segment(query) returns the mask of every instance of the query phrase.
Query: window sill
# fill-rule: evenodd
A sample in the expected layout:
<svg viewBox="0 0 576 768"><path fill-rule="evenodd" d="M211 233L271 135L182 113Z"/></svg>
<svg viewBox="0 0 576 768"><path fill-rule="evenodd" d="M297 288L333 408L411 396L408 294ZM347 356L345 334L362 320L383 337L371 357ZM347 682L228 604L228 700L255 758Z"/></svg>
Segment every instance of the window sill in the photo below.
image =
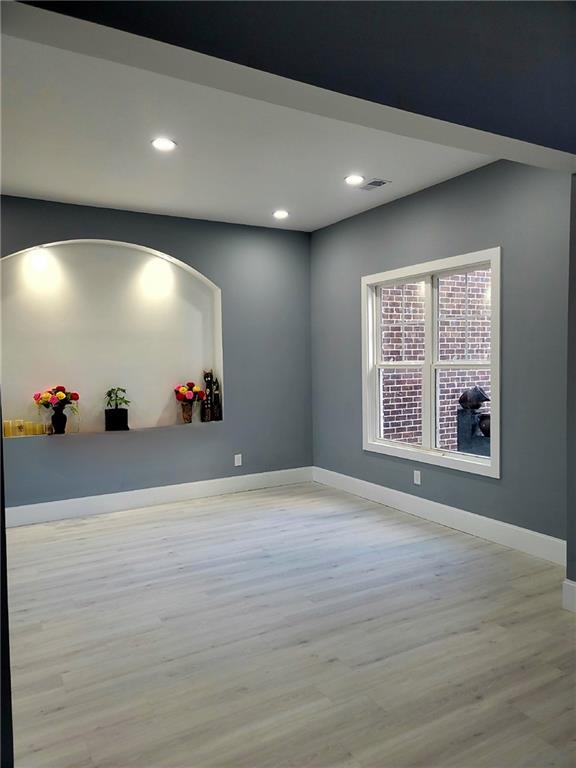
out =
<svg viewBox="0 0 576 768"><path fill-rule="evenodd" d="M423 448L412 445L388 442L383 440L364 441L363 450L393 456L415 462L419 462L489 477L500 478L500 470L497 460L493 457L489 459L468 454L458 454Z"/></svg>

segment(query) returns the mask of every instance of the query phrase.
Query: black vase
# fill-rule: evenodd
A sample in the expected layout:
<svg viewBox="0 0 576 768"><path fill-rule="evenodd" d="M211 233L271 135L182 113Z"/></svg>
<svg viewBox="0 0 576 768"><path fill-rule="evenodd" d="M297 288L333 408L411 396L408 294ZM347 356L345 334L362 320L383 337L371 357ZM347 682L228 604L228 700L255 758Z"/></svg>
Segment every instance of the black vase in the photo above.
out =
<svg viewBox="0 0 576 768"><path fill-rule="evenodd" d="M67 421L67 416L65 412L64 413L64 408L60 407L61 408L54 408L51 420L52 425L54 434L65 434L66 425Z"/></svg>
<svg viewBox="0 0 576 768"><path fill-rule="evenodd" d="M105 431L125 431L129 430L128 421L128 409L122 408L105 409Z"/></svg>

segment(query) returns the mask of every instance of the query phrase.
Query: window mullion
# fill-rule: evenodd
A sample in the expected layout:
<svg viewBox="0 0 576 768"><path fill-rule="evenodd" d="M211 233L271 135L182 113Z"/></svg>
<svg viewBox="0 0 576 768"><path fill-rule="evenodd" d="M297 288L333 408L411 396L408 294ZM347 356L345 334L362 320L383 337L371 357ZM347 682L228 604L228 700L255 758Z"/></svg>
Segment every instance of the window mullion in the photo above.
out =
<svg viewBox="0 0 576 768"><path fill-rule="evenodd" d="M422 448L432 448L432 417L434 392L433 391L433 378L434 371L433 367L435 336L433 327L434 323L434 312L433 281L431 276L427 276L424 281L425 293L425 316L424 331L425 335L424 352L424 363L422 367Z"/></svg>
<svg viewBox="0 0 576 768"><path fill-rule="evenodd" d="M465 337L464 344L464 356L467 360L469 356L469 300L468 291L469 273L467 272L465 273L464 304Z"/></svg>
<svg viewBox="0 0 576 768"><path fill-rule="evenodd" d="M433 367L438 370L442 369L447 370L453 369L458 370L464 370L469 369L473 370L482 369L489 369L491 366L491 360L454 360L438 361L433 363Z"/></svg>
<svg viewBox="0 0 576 768"><path fill-rule="evenodd" d="M437 275L431 275L431 308L432 358L430 368L430 378L431 400L429 419L431 440L430 447L436 449L436 430L437 408L438 401L437 394L437 380L435 364L438 359L439 353L439 283Z"/></svg>
<svg viewBox="0 0 576 768"><path fill-rule="evenodd" d="M383 330L382 319L382 305L381 288L378 286L372 294L372 319L373 327L376 331L375 338L372 339L372 356L373 362L371 382L372 394L371 400L375 410L371 416L371 421L373 433L376 437L380 435L382 419L382 405L380 393L378 363L382 358L382 334Z"/></svg>

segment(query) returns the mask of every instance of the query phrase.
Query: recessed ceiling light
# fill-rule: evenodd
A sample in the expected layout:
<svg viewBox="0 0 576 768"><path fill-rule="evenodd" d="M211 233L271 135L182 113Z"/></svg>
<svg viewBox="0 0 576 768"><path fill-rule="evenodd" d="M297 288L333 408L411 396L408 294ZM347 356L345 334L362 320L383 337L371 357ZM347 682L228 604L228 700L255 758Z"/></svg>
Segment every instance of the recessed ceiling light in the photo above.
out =
<svg viewBox="0 0 576 768"><path fill-rule="evenodd" d="M159 151L166 152L172 151L177 147L176 142L171 139L164 137L158 137L151 141L153 147Z"/></svg>
<svg viewBox="0 0 576 768"><path fill-rule="evenodd" d="M274 211L273 215L275 219L281 220L286 219L289 215L288 211L287 211L283 209L279 209L275 211Z"/></svg>
<svg viewBox="0 0 576 768"><path fill-rule="evenodd" d="M345 181L348 185L353 186L359 186L365 181L365 177L361 175L357 174L351 174L345 177Z"/></svg>

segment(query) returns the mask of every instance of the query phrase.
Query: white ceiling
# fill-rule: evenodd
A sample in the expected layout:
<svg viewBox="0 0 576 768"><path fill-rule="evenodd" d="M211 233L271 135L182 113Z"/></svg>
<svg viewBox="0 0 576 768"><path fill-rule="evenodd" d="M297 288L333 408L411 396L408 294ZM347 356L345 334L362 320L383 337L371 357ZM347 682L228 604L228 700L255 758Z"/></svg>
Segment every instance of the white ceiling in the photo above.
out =
<svg viewBox="0 0 576 768"><path fill-rule="evenodd" d="M2 158L2 189L5 194L165 214L311 231L494 161L493 157L389 133L250 98L103 59L3 35ZM350 171L391 180L390 186L368 193L349 188L342 180ZM157 135L173 136L179 147L171 154L158 153L150 147L150 140ZM290 210L290 219L278 223L270 216L276 207Z"/></svg>

